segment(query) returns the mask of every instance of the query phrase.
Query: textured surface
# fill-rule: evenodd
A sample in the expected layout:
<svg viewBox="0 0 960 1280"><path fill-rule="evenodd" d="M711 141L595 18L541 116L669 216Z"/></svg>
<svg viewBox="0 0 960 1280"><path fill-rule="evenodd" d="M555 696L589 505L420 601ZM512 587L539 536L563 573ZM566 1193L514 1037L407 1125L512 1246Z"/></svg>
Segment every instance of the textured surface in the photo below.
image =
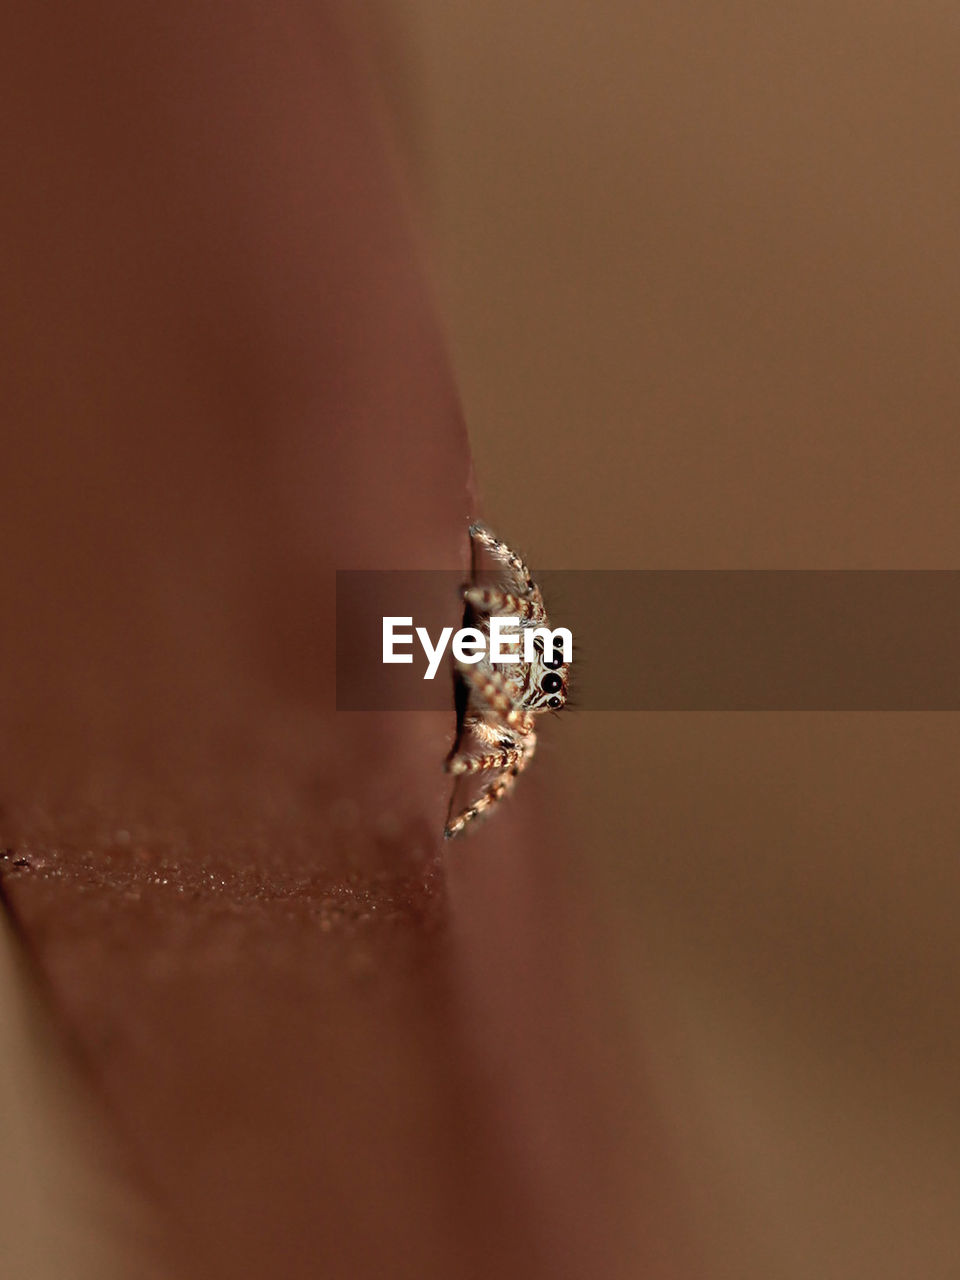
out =
<svg viewBox="0 0 960 1280"><path fill-rule="evenodd" d="M221 1277L577 1276L631 1271L649 1222L619 1186L623 1136L645 1120L623 1116L610 1076L610 1040L590 1023L582 970L570 962L583 913L555 892L555 844L537 824L536 788L452 860L446 885L436 860L448 789L440 767L452 737L453 714L333 714L333 573L336 568L464 566L471 466L452 381L362 71L326 6L190 4L143 10L102 2L74 14L25 5L3 51L3 116L12 123L19 181L3 203L2 240L18 250L7 271L3 348L10 393L0 523L1 874L8 904L62 1036L157 1218L150 1239L176 1274Z"/></svg>

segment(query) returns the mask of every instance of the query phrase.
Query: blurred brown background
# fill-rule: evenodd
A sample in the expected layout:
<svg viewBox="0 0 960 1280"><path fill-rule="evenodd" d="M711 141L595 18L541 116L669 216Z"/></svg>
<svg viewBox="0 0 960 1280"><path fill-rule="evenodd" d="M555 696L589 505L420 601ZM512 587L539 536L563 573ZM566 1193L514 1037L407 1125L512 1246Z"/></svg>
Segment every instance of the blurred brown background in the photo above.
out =
<svg viewBox="0 0 960 1280"><path fill-rule="evenodd" d="M363 30L383 94L382 120L422 229L421 248L447 328L474 453L484 517L538 566L555 568L956 567L960 543L957 345L958 313L957 18L950 6L593 3L541 6L437 0L378 0L365 10ZM954 715L589 714L550 727L538 756L539 791L575 838L554 848L562 897L583 924L571 964L608 980L599 1030L612 1010L618 1031L603 1048L635 1085L639 1113L651 1106L680 1176L673 1206L705 1280L955 1277L960 1266L960 1035L958 724ZM86 1212L52 1175L23 1176L28 1155L86 1149L70 1127L38 1119L42 1140L24 1130L8 1150L11 1221L28 1205L42 1225L25 1218L21 1275L70 1275L42 1224ZM625 1110L620 1195L647 1195ZM454 925L469 941L471 905L462 864L451 866ZM635 1274L628 1234L615 1244L618 1277ZM87 1271L105 1274L95 1248Z"/></svg>
<svg viewBox="0 0 960 1280"><path fill-rule="evenodd" d="M626 0L540 5L409 2L378 7L389 28L388 85L430 238L488 519L541 567L788 568L956 567L960 553L960 376L960 190L957 14L945 4L647 4ZM539 764L579 839L566 874L600 902L626 1022L646 1058L696 1206L691 1218L709 1277L954 1277L960 1268L960 864L960 724L952 714L582 714L545 733Z"/></svg>

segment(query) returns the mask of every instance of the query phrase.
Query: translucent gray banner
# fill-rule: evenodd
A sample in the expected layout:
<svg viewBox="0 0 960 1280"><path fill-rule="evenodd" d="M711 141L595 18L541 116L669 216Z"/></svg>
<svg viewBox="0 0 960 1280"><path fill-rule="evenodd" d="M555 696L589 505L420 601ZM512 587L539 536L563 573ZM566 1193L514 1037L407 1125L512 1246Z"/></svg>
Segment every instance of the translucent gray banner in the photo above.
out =
<svg viewBox="0 0 960 1280"><path fill-rule="evenodd" d="M584 710L881 710L885 711L960 710L960 571L600 571L549 571L537 575L553 626L570 627L575 642L571 686L573 704ZM413 628L422 627L435 647L443 627L463 628L462 575L441 571L340 571L337 576L337 705L339 710L446 709L452 707L452 666L448 642L434 680L423 679L428 658ZM410 624L393 624L397 635L412 634L412 641L396 645L396 652L412 655L412 663L383 663L383 617L412 619Z"/></svg>

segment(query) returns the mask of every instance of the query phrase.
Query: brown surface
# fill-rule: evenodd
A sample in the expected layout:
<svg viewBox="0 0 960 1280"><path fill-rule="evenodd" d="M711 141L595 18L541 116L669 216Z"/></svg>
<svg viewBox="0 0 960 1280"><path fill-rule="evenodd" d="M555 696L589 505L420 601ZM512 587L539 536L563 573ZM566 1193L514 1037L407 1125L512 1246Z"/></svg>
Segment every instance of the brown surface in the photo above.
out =
<svg viewBox="0 0 960 1280"><path fill-rule="evenodd" d="M16 947L7 918L0 921L0 1053L4 1086L0 1094L0 1185L2 1233L0 1240L0 1269L3 1275L37 1280L69 1276L71 1280L105 1280L128 1275L157 1280L165 1274L150 1264L153 1216L130 1169L129 1153L123 1153L94 1099L79 1084L73 1064L63 1051L63 1023L52 1024L50 1007L34 984L34 974Z"/></svg>
<svg viewBox="0 0 960 1280"><path fill-rule="evenodd" d="M640 1215L621 1172L644 1179L624 1140L652 1143L643 1105L624 1113L611 1082L611 1041L571 956L584 916L552 881L556 840L521 841L535 832L535 786L512 823L490 828L451 859L448 892L437 850L447 791L441 771L452 715L333 716L333 569L464 564L470 458L453 388L361 73L325 7L176 5L148 12L105 3L53 14L24 5L3 56L3 112L16 146L18 182L4 203L2 240L12 246L3 348L12 390L0 531L3 888L69 1051L82 1066L131 1178L156 1215L161 1261L183 1275L368 1277L625 1275L664 1248L663 1275L676 1273L651 1183Z"/></svg>
<svg viewBox="0 0 960 1280"><path fill-rule="evenodd" d="M960 189L956 9L943 4L653 3L619 0L551 5L403 3L405 54L414 72L416 141L409 149L431 215L446 311L487 514L543 568L956 568L960 562L960 374ZM586 714L570 717L537 762L556 769L555 809L580 836L560 879L591 886L606 921L606 953L630 1038L641 1047L691 1194L683 1222L700 1243L707 1276L737 1280L953 1279L960 1259L960 866L958 862L960 725L955 715ZM510 465L513 441L520 440L524 466Z"/></svg>
<svg viewBox="0 0 960 1280"><path fill-rule="evenodd" d="M52 802L15 816L58 852L44 872L24 868L15 896L71 863L46 903L84 903L59 950L55 915L32 897L66 992L118 1111L198 1252L216 1239L258 1272L328 1251L375 1272L655 1276L677 1271L676 1213L711 1279L954 1278L960 1253L957 717L946 715L580 715L546 738L521 806L448 865L446 903L377 881L404 909L388 929L331 912L318 893L349 903L384 863L363 836L320 870L316 853L325 806L317 775L366 799L385 773L376 726L324 733L313 593L291 588L346 550L360 564L458 562L465 451L445 392L432 410L452 451L444 461L387 433L354 435L365 476L344 522L315 499L351 460L310 451L314 415L330 395L337 421L396 420L398 378L424 390L404 313L379 333L399 359L318 391L312 318L333 315L308 264L339 221L316 228L322 152L351 113L323 114L314 16L283 7L274 21L244 8L147 31L121 15L83 17L106 106L68 74L84 39L53 25L13 52L13 121L30 198L11 215L30 250L12 295L38 314L15 332L35 384L52 358L86 369L99 350L114 411L43 381L43 408L18 446L26 477L0 513L5 548L36 548L19 580L4 561L4 599L26 600L0 642L30 679L3 675L3 699L21 708L20 751L4 748L5 796L40 794L41 769L131 843L95 854L94 821L58 827ZM956 17L943 5L652 5L623 0L551 8L407 0L371 5L393 127L419 180L488 518L541 565L560 567L955 567L959 556ZM105 326L123 359L108 362L89 318L143 224L129 203L143 182L142 206L160 221L148 279L168 282L149 342L130 328L144 295L133 276L127 307ZM444 799L425 745L414 751L407 720L397 743L427 836ZM125 779L132 748L177 780L128 789L78 745L122 741ZM134 607L109 605L126 556L137 568L157 529L175 536ZM186 909L131 854L142 845L172 859L176 875L216 877ZM374 305L348 282L396 277L346 253L330 271L367 325ZM685 1178L684 1197L665 1192L650 1108ZM83 716L106 715L105 678L117 694L113 722L86 728L65 696L91 686ZM82 888L86 867L133 877L108 900ZM191 755L176 730L184 721L231 726ZM110 90L100 74L126 39L138 71ZM427 529L407 500L423 481L443 508ZM123 164L92 158L82 139L127 138ZM380 187L350 168L351 218ZM571 839L536 837L548 806ZM41 108L49 84L69 88L69 106ZM155 812L173 791L188 817ZM131 1047L126 1027L163 1032ZM217 776L227 798L198 795Z"/></svg>

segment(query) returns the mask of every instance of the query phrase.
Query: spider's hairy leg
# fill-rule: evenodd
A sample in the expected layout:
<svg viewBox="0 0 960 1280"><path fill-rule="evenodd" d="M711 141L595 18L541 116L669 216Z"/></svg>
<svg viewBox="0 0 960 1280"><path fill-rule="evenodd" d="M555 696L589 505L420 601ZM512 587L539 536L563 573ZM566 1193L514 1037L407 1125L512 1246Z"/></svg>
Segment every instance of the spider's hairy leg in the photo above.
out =
<svg viewBox="0 0 960 1280"><path fill-rule="evenodd" d="M474 542L485 550L491 558L509 570L515 581L519 594L528 595L537 590L529 570L524 561L506 544L494 537L492 533L481 524L476 523L470 526L469 533Z"/></svg>
<svg viewBox="0 0 960 1280"><path fill-rule="evenodd" d="M518 774L515 768L499 774L481 793L479 797L455 818L448 822L444 830L444 839L451 839L462 833L467 826L500 801L515 785Z"/></svg>
<svg viewBox="0 0 960 1280"><path fill-rule="evenodd" d="M481 792L477 799L465 807L456 818L448 820L444 830L444 838L449 839L461 834L466 827L501 801L512 789L517 779L532 759L536 744L536 733L532 729L524 742L524 746L516 763L500 772Z"/></svg>
<svg viewBox="0 0 960 1280"><path fill-rule="evenodd" d="M523 596L494 587L471 586L464 589L464 598L474 609L483 614L513 615L523 620L537 623L546 621L546 615L539 589L534 585L532 594Z"/></svg>
<svg viewBox="0 0 960 1280"><path fill-rule="evenodd" d="M489 670L479 670L476 665L458 662L457 669L472 693L476 694L480 701L502 721L507 730L513 730L525 733L530 729L530 716L516 703L499 673Z"/></svg>
<svg viewBox="0 0 960 1280"><path fill-rule="evenodd" d="M521 755L520 760L512 767L501 772L485 787L476 800L464 808L456 818L448 822L444 830L444 837L448 839L461 834L466 827L501 801L513 788L528 759L527 755Z"/></svg>
<svg viewBox="0 0 960 1280"><path fill-rule="evenodd" d="M447 763L447 771L456 775L497 770L502 771L513 768L522 760L524 753L519 747L514 746L489 752L476 756L460 753Z"/></svg>

